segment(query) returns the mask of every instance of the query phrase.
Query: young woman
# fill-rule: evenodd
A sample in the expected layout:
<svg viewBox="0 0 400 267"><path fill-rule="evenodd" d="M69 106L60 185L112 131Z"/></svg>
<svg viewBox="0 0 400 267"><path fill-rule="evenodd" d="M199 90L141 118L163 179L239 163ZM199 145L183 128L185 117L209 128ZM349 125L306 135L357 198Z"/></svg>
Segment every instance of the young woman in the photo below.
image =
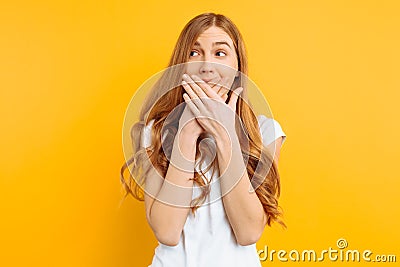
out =
<svg viewBox="0 0 400 267"><path fill-rule="evenodd" d="M195 17L185 26L179 37L167 70L157 82L142 107L140 114L140 122L134 125L131 132L134 153L121 170L121 181L128 193L145 202L146 218L159 243L152 261L151 267L166 266L261 266L255 244L262 235L265 225L277 222L284 226L279 209L280 181L277 164L281 146L286 137L278 122L263 115L255 115L246 99L248 94L245 79L247 72L247 60L244 43L238 29L230 19L220 14L206 13ZM129 183L124 179L123 172L132 164Z"/></svg>

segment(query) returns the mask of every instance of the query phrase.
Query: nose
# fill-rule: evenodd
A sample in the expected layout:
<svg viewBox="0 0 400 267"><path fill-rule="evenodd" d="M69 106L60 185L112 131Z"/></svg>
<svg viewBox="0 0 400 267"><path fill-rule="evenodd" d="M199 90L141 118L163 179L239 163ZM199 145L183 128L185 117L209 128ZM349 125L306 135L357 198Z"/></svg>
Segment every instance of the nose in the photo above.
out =
<svg viewBox="0 0 400 267"><path fill-rule="evenodd" d="M213 62L207 61L203 61L201 65L199 70L201 74L214 74L215 70L215 64L211 63Z"/></svg>

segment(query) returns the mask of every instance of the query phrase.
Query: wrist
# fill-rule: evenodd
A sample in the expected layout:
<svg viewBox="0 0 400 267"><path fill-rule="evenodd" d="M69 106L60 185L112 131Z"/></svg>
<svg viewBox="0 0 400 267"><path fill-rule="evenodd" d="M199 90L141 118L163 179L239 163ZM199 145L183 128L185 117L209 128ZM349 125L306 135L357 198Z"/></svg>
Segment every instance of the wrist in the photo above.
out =
<svg viewBox="0 0 400 267"><path fill-rule="evenodd" d="M182 171L189 172L193 172L195 162L196 150L196 141L190 136L180 134L178 137L178 133L175 137L170 159L170 164L171 164Z"/></svg>
<svg viewBox="0 0 400 267"><path fill-rule="evenodd" d="M239 145L240 148L240 145L239 140L235 130L233 129L225 130L227 129L221 129L223 130L216 135L215 138L218 150L219 149L223 151L221 152L227 151L227 149L231 150L235 147Z"/></svg>
<svg viewBox="0 0 400 267"><path fill-rule="evenodd" d="M194 160L195 156L196 150L197 137L196 137L191 134L185 133L183 131L179 132L179 130L175 137L174 146L174 150L180 151L181 154L186 158L190 160Z"/></svg>

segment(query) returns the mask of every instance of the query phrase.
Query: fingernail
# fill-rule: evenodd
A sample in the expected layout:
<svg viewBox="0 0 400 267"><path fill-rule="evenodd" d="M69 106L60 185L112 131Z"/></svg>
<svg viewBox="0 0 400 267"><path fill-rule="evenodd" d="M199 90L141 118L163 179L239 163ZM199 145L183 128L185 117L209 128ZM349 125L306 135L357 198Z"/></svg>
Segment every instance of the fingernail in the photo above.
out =
<svg viewBox="0 0 400 267"><path fill-rule="evenodd" d="M184 75L183 73L183 78L187 79L189 76L185 73Z"/></svg>

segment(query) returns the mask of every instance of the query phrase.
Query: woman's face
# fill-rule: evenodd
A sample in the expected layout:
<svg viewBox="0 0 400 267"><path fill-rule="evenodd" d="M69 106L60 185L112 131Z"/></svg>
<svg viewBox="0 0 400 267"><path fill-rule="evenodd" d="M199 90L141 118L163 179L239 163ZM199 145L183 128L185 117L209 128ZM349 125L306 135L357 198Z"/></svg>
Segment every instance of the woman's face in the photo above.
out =
<svg viewBox="0 0 400 267"><path fill-rule="evenodd" d="M200 34L191 50L187 66L186 73L190 75L196 75L206 82L212 84L220 81L223 77L227 79L225 83L230 88L238 71L238 61L233 42L229 35L222 29L216 26L212 26Z"/></svg>

